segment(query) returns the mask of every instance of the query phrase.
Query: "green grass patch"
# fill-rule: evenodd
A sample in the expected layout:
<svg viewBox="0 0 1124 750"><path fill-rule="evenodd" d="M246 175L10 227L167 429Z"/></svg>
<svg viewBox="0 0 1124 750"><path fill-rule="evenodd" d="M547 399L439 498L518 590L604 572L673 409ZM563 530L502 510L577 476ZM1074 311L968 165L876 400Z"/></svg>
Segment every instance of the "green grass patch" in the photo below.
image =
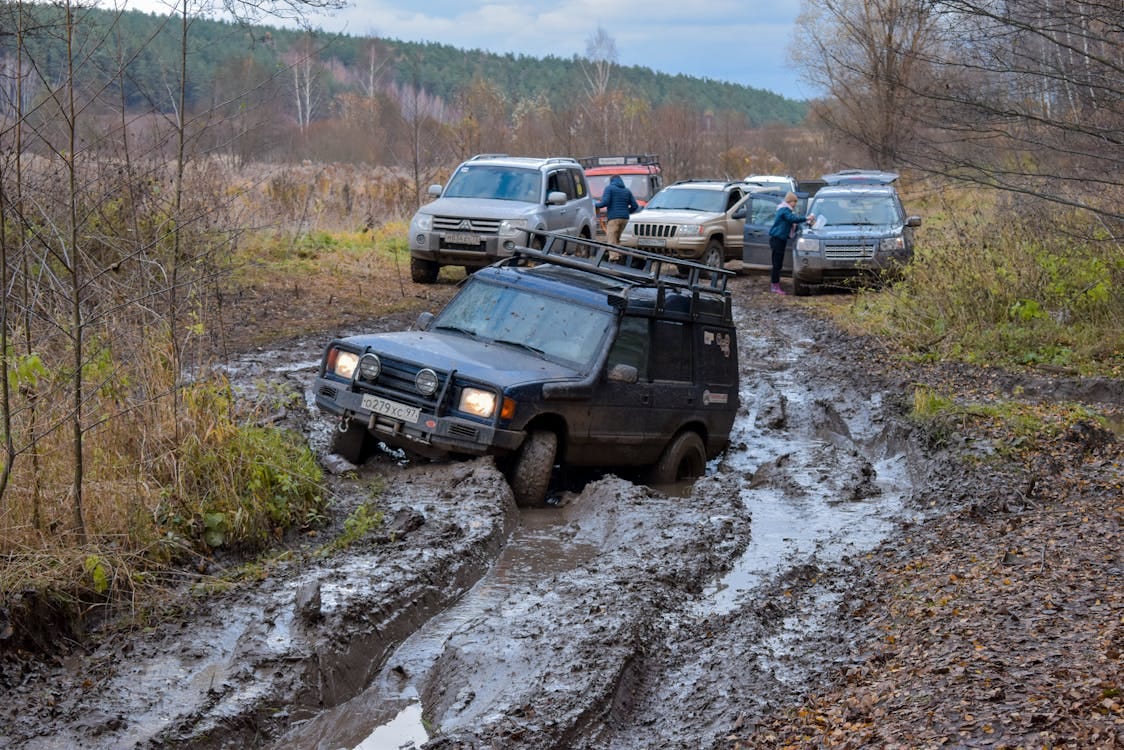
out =
<svg viewBox="0 0 1124 750"><path fill-rule="evenodd" d="M988 365L1046 367L1083 375L1124 376L1124 249L1117 241L1082 230L1081 217L1043 206L1020 222L997 222L996 216L1012 213L1012 207L977 200L966 203L947 190L922 211L926 222L918 233L915 259L899 282L881 291L855 293L849 305L834 308L848 326L895 340L908 357L920 360L948 359Z"/></svg>
<svg viewBox="0 0 1124 750"><path fill-rule="evenodd" d="M909 418L924 427L934 444L945 444L952 434L968 429L988 435L997 452L1002 455L1011 456L1042 449L1045 444L1063 434L1078 422L1089 422L1105 428L1109 426L1102 416L1079 404L1061 403L1033 404L1009 400L984 403L966 403L926 386L917 386L914 391L913 408Z"/></svg>

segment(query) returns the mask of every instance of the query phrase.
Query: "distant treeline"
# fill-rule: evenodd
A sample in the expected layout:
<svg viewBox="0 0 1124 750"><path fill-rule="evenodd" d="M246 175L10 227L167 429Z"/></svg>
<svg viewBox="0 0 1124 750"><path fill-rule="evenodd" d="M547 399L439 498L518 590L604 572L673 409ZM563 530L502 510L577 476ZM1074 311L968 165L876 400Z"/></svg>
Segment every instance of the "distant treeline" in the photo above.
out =
<svg viewBox="0 0 1124 750"><path fill-rule="evenodd" d="M279 75L302 59L311 59L326 73L317 80L325 103L344 92L370 93L373 86L416 89L435 99L452 102L476 81L486 80L504 92L511 102L536 99L565 110L576 97L589 97L582 59L551 56L543 58L460 49L447 45L343 35L189 17L185 36L182 18L135 11L118 12L95 8L76 8L71 10L77 35L71 44L79 51L79 76L111 87L100 96L124 102L127 109L170 112L176 105L173 96L160 100L181 64L182 40L187 37L187 107L190 112L211 107L233 70L241 77L249 65L261 74ZM714 80L659 73L643 66L612 66L612 87L655 108L668 104L701 112L729 111L743 115L751 128L772 123L793 125L803 121L808 105L764 90ZM59 32L66 10L54 5L0 2L0 107L9 112L15 92L17 44L39 67L36 77L46 82L66 78L66 38ZM308 119L331 116L330 107L324 106ZM23 97L34 96L35 91L24 90Z"/></svg>

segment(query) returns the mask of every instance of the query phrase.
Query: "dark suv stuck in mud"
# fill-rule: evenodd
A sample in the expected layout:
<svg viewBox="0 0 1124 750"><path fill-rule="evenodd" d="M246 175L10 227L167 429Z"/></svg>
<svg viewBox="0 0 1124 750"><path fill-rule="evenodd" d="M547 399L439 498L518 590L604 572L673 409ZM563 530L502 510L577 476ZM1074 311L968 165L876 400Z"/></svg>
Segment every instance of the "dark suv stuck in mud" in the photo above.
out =
<svg viewBox="0 0 1124 750"><path fill-rule="evenodd" d="M541 233L542 248L511 246L512 256L473 274L440 313L420 316L418 330L353 336L334 340L327 346L313 390L318 406L339 421L333 451L358 464L381 444L432 457L495 455L520 505L539 504L546 499L554 466L643 470L643 480L658 485L703 475L707 461L725 449L738 405L738 364L732 305L725 281L733 273L697 264L566 235Z"/></svg>

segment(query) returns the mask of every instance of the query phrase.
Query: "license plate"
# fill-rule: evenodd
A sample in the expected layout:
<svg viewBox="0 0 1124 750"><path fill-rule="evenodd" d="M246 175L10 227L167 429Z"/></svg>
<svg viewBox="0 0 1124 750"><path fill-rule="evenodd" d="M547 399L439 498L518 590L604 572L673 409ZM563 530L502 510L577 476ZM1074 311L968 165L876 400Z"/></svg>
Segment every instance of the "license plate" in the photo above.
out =
<svg viewBox="0 0 1124 750"><path fill-rule="evenodd" d="M420 408L399 403L375 395L365 394L362 398L362 406L369 411L403 421L415 423L419 421L421 412Z"/></svg>
<svg viewBox="0 0 1124 750"><path fill-rule="evenodd" d="M638 245L641 247L654 247L661 248L666 246L666 240L655 238L638 238Z"/></svg>
<svg viewBox="0 0 1124 750"><path fill-rule="evenodd" d="M476 245L480 244L481 240L481 236L474 234L453 232L445 234L445 239L446 243L451 244Z"/></svg>

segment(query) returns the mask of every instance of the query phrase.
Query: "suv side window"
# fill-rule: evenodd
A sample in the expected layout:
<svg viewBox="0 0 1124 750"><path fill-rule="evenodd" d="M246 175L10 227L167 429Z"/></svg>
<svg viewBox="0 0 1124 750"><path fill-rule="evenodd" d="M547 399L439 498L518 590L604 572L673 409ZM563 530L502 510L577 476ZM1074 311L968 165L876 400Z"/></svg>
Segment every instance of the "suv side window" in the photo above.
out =
<svg viewBox="0 0 1124 750"><path fill-rule="evenodd" d="M725 212L730 210L746 195L739 188L734 188L728 191L725 208Z"/></svg>
<svg viewBox="0 0 1124 750"><path fill-rule="evenodd" d="M583 171L576 169L572 169L570 170L575 186L575 196L579 198L584 197L587 192L587 186Z"/></svg>
<svg viewBox="0 0 1124 750"><path fill-rule="evenodd" d="M756 196L751 199L751 207L749 223L755 225L771 225L775 219L777 208L779 201L776 197L770 196Z"/></svg>
<svg viewBox="0 0 1124 750"><path fill-rule="evenodd" d="M692 352L691 327L679 321L655 320L653 329L652 379L658 381L692 381L691 364L693 360Z"/></svg>
<svg viewBox="0 0 1124 750"><path fill-rule="evenodd" d="M568 201L578 197L575 190L573 177L569 170L563 170L552 171L548 178L548 184L547 193L558 191L565 193Z"/></svg>
<svg viewBox="0 0 1124 750"><path fill-rule="evenodd" d="M637 369L639 382L646 382L648 378L649 342L648 319L632 316L625 316L621 321L617 337L610 352L606 369L611 370L613 366L620 364L631 365Z"/></svg>

